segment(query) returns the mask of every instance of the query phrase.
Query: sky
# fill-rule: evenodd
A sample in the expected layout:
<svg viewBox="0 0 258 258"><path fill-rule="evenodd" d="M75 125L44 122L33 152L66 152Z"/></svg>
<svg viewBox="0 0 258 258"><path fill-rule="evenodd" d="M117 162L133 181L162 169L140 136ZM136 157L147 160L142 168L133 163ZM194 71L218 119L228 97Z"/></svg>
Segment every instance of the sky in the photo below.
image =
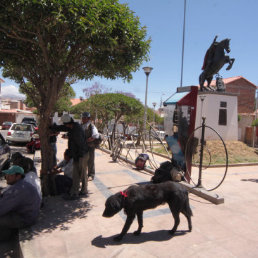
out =
<svg viewBox="0 0 258 258"><path fill-rule="evenodd" d="M186 0L185 33L183 76L183 81L182 86L198 85L198 79L201 72L204 56L215 36L218 35L217 42L227 38L231 39L230 44L231 51L228 56L236 59L231 70L226 71L227 64L220 71L220 75L225 78L237 76L242 76L256 85L258 85L258 28L258 0ZM96 82L115 91L131 92L145 104L146 76L142 68L146 66L154 67L148 79L148 86L147 103L149 107L153 107L153 103L157 103L156 108L160 106L160 103L170 97L180 87L183 31L184 7L184 0L133 0L129 1L121 0L120 3L127 3L129 7L139 18L142 26L146 26L148 38L150 37L152 41L149 56L149 61L143 63L137 72L133 73L133 78L129 83L125 82L121 79L113 80L108 80L97 77L90 81L80 81L73 85L77 97L84 96L83 89L91 86ZM2 77L5 81L2 85L2 92L6 91L9 92L9 87L14 85L18 93L18 86L12 81Z"/></svg>

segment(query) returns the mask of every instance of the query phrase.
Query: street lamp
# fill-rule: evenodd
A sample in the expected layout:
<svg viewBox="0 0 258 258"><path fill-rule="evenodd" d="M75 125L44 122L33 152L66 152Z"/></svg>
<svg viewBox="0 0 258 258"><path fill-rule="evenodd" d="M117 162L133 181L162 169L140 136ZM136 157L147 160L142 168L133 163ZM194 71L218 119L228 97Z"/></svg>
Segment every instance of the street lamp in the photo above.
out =
<svg viewBox="0 0 258 258"><path fill-rule="evenodd" d="M155 102L152 103L152 104L154 108L154 115L153 116L154 126L155 128L155 107L157 103Z"/></svg>
<svg viewBox="0 0 258 258"><path fill-rule="evenodd" d="M147 115L147 100L148 84L148 77L151 72L153 68L151 67L143 67L143 69L146 75L146 84L145 99L144 114L144 132L146 131L146 127Z"/></svg>

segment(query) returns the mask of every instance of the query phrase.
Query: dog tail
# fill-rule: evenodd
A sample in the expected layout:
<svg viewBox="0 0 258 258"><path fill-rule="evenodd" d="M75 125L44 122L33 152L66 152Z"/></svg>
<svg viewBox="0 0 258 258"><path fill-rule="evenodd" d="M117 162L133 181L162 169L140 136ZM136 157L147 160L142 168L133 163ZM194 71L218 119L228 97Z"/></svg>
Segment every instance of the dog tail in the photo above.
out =
<svg viewBox="0 0 258 258"><path fill-rule="evenodd" d="M191 210L189 202L188 192L186 193L185 206L184 204L185 208L184 206L185 211L188 216L193 216L192 210Z"/></svg>

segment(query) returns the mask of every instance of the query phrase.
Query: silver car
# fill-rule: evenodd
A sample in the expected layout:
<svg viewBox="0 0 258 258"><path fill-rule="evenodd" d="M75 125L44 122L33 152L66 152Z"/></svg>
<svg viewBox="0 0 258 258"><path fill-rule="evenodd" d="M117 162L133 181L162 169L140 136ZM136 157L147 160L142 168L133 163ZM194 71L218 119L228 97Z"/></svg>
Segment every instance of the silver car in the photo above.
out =
<svg viewBox="0 0 258 258"><path fill-rule="evenodd" d="M14 123L8 131L6 138L6 140L9 144L12 143L26 143L31 141L32 136L35 132L35 129L33 125L29 124L22 124Z"/></svg>

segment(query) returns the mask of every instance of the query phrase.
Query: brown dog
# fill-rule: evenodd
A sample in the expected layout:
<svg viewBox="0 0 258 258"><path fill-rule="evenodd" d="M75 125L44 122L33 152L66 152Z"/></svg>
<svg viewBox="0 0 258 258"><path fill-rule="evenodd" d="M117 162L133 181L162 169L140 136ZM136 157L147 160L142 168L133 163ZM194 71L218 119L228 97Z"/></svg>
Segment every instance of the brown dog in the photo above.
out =
<svg viewBox="0 0 258 258"><path fill-rule="evenodd" d="M134 232L135 236L140 234L143 226L143 211L147 209L151 209L156 207L161 204L168 203L170 209L175 221L173 228L169 231L170 235L175 233L180 222L179 216L180 212L184 214L187 218L189 231L193 230L192 229L192 224L191 220L192 212L189 203L188 192L181 184L174 182L170 181L158 184L136 185L131 186L124 191L123 192L119 192L111 196L106 200L105 207L103 214L104 217L111 217L117 213L124 208L124 211L127 216L126 221L121 233L113 239L117 241L120 241L129 229L136 215L138 220L138 229Z"/></svg>

